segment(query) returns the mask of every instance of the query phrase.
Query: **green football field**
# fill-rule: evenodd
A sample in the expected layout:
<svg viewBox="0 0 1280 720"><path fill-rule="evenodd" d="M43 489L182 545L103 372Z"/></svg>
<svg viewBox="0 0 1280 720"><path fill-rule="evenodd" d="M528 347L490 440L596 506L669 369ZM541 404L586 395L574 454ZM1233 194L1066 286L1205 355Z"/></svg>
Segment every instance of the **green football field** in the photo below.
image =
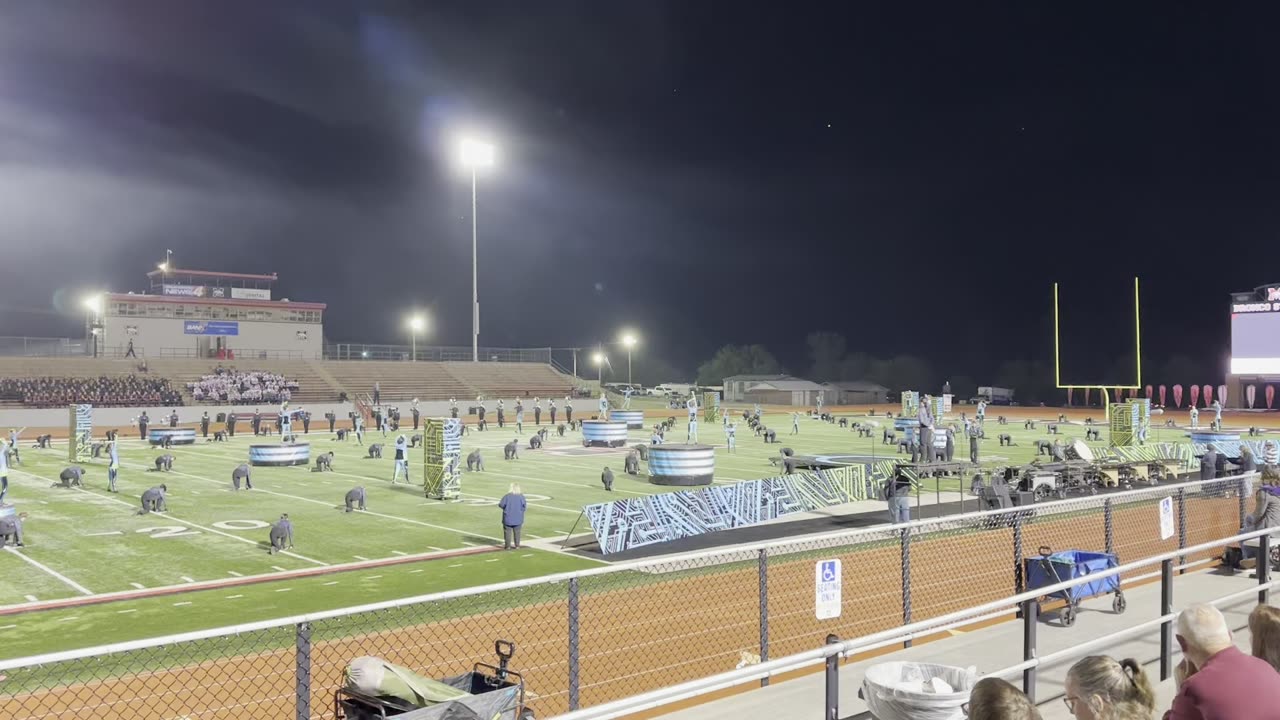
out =
<svg viewBox="0 0 1280 720"><path fill-rule="evenodd" d="M172 473L151 472L154 458L165 452L123 435L119 493L107 493L105 459L88 464L84 490L50 487L67 462L65 443L48 450L21 447L22 463L12 468L9 501L27 514L25 549L0 552L0 612L0 657L7 658L266 619L597 566L595 561L559 552L551 541L590 530L579 516L583 505L667 490L621 472L623 450L583 449L578 433L550 437L544 450L527 450L530 426L526 423L519 460L503 461L501 446L516 436L512 427L464 436L464 453L480 447L488 469L462 476L463 502L445 503L424 499L421 486L422 450L411 451L415 485L391 485L394 434L368 433L365 442L387 442L385 459L367 459L360 444L336 441L328 432L312 432L313 453L335 451L334 472L317 473L306 467L253 468L253 491L232 492L229 473L246 458L251 436L170 449L176 460ZM859 438L853 430L801 417L799 434L792 436L790 414L769 414L764 423L778 430L779 445L767 445L739 423L737 452L727 453L721 424L703 422L700 440L717 445L717 482L727 483L779 474L769 460L784 445L801 454L853 453L897 456L895 447L882 445L879 428L873 438ZM1043 428L1024 430L1020 420L996 427L991 413L983 460L1022 462L1034 457L1032 440L1048 438ZM530 504L520 551L493 550L501 544L500 512L495 504L511 483L520 483ZM163 595L33 612L26 607L54 599L164 589ZM286 512L295 525L295 548L283 554L268 554L266 526ZM138 515L141 491L163 482L168 486L169 513ZM343 513L342 496L356 484L368 489L368 512ZM612 495L601 487L598 474L608 464L618 477ZM1083 425L1062 425L1062 438L1084 438ZM998 448L996 433L1011 433L1017 446ZM683 422L668 433L668 441L684 441ZM299 570L321 571L306 577L272 575ZM646 441L649 431L632 431L633 442ZM847 413L851 421L868 421L864 414ZM220 580L212 589L190 586Z"/></svg>

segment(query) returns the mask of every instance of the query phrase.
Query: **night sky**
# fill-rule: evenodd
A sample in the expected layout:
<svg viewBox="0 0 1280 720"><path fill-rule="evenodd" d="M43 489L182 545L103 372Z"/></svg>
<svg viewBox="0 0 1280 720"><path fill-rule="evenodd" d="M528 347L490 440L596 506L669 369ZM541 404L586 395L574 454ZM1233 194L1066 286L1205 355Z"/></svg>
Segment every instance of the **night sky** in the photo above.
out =
<svg viewBox="0 0 1280 720"><path fill-rule="evenodd" d="M498 167L479 178L482 345L583 346L635 327L649 351L689 371L725 343L764 343L789 367L805 367L805 334L822 329L846 334L851 348L882 357L911 352L983 382L993 366L1012 357L1049 362L1050 284L1061 280L1080 376L1106 371L1130 342L1131 277L1144 280L1144 346L1153 362L1184 353L1216 384L1228 355L1228 293L1280 280L1274 253L1280 228L1280 125L1274 16L1218 4L1157 4L992 3L497 2L272 0L70 2L30 0L0 4L0 335L65 336L83 332L77 301L88 289L143 290L145 274L172 248L177 267L280 274L282 296L330 303L325 332L330 341L405 342L404 316L417 306L433 317L432 344L470 344L470 183L450 155L457 130L477 127L500 144Z"/></svg>

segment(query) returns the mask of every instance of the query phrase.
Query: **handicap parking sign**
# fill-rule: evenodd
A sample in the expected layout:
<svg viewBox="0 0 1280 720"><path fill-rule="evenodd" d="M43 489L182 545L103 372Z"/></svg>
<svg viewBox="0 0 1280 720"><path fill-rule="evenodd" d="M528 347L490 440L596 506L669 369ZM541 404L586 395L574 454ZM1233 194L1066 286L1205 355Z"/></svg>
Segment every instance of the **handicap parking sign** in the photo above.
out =
<svg viewBox="0 0 1280 720"><path fill-rule="evenodd" d="M837 559L818 561L815 566L815 613L818 620L837 618L841 615L842 593L842 574L841 561Z"/></svg>

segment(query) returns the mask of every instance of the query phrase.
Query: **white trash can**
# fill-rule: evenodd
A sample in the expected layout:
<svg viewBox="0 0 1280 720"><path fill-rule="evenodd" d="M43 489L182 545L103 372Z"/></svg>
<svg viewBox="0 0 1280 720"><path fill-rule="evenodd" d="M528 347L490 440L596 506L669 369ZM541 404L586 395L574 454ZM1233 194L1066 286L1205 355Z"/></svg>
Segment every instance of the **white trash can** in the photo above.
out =
<svg viewBox="0 0 1280 720"><path fill-rule="evenodd" d="M888 662L869 666L864 674L863 695L870 711L877 720L964 720L962 705L968 701L970 692L979 677L975 667L964 668L924 663L902 662Z"/></svg>

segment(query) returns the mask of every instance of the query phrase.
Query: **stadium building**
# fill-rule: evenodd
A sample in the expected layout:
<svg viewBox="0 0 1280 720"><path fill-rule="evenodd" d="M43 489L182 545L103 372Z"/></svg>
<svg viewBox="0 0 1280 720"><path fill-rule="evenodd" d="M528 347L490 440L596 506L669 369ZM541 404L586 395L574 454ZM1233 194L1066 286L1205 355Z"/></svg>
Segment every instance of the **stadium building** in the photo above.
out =
<svg viewBox="0 0 1280 720"><path fill-rule="evenodd" d="M172 269L158 269L149 273L149 293L109 293L104 296L96 332L100 342L93 351L98 356L117 357L128 356L130 347L138 358L269 359L320 359L323 354L323 317L326 304L273 299L274 285L279 276Z"/></svg>

